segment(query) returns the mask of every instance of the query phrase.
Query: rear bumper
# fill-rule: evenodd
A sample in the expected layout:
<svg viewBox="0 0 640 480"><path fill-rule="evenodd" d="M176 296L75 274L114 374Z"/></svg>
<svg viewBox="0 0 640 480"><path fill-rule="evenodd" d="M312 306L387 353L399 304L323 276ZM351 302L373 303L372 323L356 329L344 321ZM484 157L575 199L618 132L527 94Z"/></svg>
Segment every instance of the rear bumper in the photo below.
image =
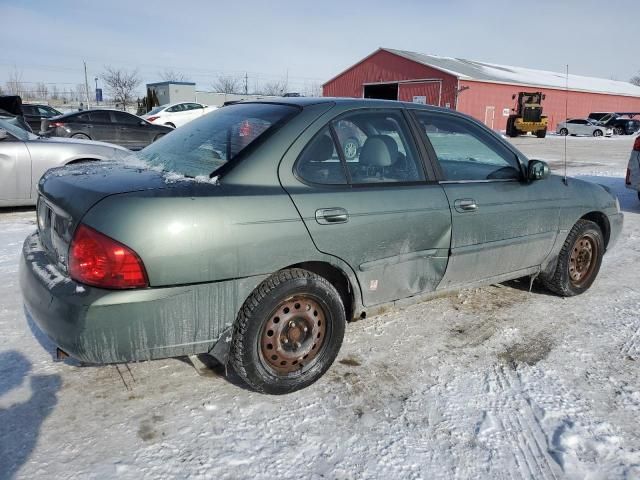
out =
<svg viewBox="0 0 640 480"><path fill-rule="evenodd" d="M227 281L185 286L114 291L95 288L77 283L50 264L45 252L41 248L37 232L25 239L20 265L20 283L26 309L40 329L60 348L73 357L88 363L115 363L162 358L209 352L225 329L232 324L245 296L263 277Z"/></svg>

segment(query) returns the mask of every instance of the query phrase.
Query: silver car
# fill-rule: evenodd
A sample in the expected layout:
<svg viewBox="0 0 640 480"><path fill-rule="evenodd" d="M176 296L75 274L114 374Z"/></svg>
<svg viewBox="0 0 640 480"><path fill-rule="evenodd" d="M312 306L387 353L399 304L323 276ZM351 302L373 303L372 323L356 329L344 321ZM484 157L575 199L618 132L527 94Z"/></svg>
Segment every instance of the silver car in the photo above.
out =
<svg viewBox="0 0 640 480"><path fill-rule="evenodd" d="M125 148L105 143L67 138L50 138L40 137L4 120L0 119L0 207L35 205L37 198L37 182L44 172L49 169L79 162L104 160L113 158L120 159L127 157L131 152Z"/></svg>
<svg viewBox="0 0 640 480"><path fill-rule="evenodd" d="M610 136L613 134L613 130L589 119L569 119L564 122L559 122L556 128L556 133L563 136L570 135L585 135L597 137L606 136Z"/></svg>

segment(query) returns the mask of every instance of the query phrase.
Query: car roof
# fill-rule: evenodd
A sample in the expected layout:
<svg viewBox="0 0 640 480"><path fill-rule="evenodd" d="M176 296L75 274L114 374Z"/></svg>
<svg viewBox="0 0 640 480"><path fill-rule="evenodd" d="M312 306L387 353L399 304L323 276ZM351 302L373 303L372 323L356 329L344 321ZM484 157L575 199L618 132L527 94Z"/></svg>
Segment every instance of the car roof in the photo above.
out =
<svg viewBox="0 0 640 480"><path fill-rule="evenodd" d="M132 114L128 112L116 109L110 109L104 108L106 109L88 109L66 113L60 116L62 117L66 117L81 114L95 112L116 112L129 114L135 116L135 114Z"/></svg>
<svg viewBox="0 0 640 480"><path fill-rule="evenodd" d="M262 98L242 100L234 103L262 103L285 104L298 106L302 108L312 105L331 103L344 106L378 108L414 108L434 111L455 112L453 109L429 105L391 100L373 99L338 97L264 97Z"/></svg>

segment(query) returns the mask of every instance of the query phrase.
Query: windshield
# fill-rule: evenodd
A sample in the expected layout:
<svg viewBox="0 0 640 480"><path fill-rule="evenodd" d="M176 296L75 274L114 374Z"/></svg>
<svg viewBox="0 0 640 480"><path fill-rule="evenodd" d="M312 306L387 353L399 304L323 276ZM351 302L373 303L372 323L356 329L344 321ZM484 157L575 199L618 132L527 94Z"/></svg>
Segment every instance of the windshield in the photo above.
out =
<svg viewBox="0 0 640 480"><path fill-rule="evenodd" d="M160 106L153 108L153 109L146 113L146 115L152 115L156 114L165 109L166 106Z"/></svg>
<svg viewBox="0 0 640 480"><path fill-rule="evenodd" d="M212 174L217 169L234 158L243 150L270 129L284 122L298 111L297 107L284 105L270 104L237 104L221 108L184 126L177 129L139 152L139 156L153 166L192 177Z"/></svg>
<svg viewBox="0 0 640 480"><path fill-rule="evenodd" d="M22 128L3 119L0 119L0 127L8 132L12 135L20 140L26 141L36 136L31 134Z"/></svg>

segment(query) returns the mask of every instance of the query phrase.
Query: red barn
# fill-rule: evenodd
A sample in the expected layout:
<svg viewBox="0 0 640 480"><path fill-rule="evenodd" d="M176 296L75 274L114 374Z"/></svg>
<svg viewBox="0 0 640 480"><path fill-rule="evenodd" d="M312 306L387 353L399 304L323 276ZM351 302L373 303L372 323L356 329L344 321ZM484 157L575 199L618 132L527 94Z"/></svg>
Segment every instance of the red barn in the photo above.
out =
<svg viewBox="0 0 640 480"><path fill-rule="evenodd" d="M556 124L568 117L585 117L591 112L640 112L640 87L624 82L569 74L568 79L565 74L520 67L507 66L454 58L437 56L384 48L380 48L323 85L323 96L345 97L378 98L423 103L455 109L473 116L491 128L505 131L507 118L515 103L511 96L521 91L541 91L545 96L543 103L543 113L548 117L550 130L555 130ZM568 96L568 114L564 111Z"/></svg>

